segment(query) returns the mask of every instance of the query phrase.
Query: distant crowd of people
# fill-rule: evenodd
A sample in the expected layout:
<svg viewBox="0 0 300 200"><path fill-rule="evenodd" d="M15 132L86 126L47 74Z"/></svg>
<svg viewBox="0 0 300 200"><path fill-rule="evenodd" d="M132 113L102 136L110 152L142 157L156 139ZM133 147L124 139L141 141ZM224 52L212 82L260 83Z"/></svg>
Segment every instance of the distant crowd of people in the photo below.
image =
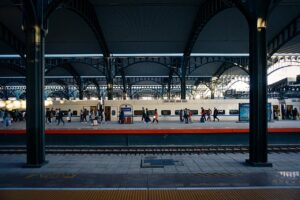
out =
<svg viewBox="0 0 300 200"><path fill-rule="evenodd" d="M64 113L60 108L54 110L54 108L51 109L51 111L48 107L46 110L46 121L48 124L53 123L57 123L58 126L61 122L64 126L65 123L64 118L65 116L68 123L72 122L72 112L70 108L67 112L68 113ZM86 109L82 109L84 110L80 110L80 122L82 123L86 123L90 122L93 125L97 125L98 123L102 123L104 119L104 113L103 109L91 109L90 111Z"/></svg>
<svg viewBox="0 0 300 200"><path fill-rule="evenodd" d="M206 110L202 107L201 106L200 121L202 123L204 123L206 121L211 121L211 115L213 115L213 121L218 120L219 122L218 114L219 114L217 109L215 107L212 114L212 110L210 108L207 110ZM180 121L181 122L185 122L187 124L192 122L192 115L193 115L192 111L186 108L185 109L181 109L179 113Z"/></svg>
<svg viewBox="0 0 300 200"><path fill-rule="evenodd" d="M292 109L287 109L283 107L281 109L282 118L283 120L287 119L291 119L295 120L300 119L300 112L297 111L299 110L295 107ZM275 113L274 111L274 119L278 119L279 115L279 113L277 112Z"/></svg>
<svg viewBox="0 0 300 200"><path fill-rule="evenodd" d="M147 123L151 122L150 113L147 107L146 110L143 106L142 108L142 116L141 121L145 122L143 123ZM153 114L153 118L152 123L157 122L155 123L159 123L158 116L158 114L157 109L155 109Z"/></svg>
<svg viewBox="0 0 300 200"><path fill-rule="evenodd" d="M25 120L26 118L26 112L24 111L14 110L10 111L6 109L0 109L0 123L2 123L6 126L10 126L12 122L16 122Z"/></svg>

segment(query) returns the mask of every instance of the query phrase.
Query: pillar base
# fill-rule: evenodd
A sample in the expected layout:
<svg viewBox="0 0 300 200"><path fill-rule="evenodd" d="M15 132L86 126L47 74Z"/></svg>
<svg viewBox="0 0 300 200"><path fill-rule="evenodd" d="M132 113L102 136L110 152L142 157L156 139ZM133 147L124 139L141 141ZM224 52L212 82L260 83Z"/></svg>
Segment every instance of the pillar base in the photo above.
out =
<svg viewBox="0 0 300 200"><path fill-rule="evenodd" d="M272 167L273 166L272 163L266 162L256 162L249 160L251 159L246 159L245 162L246 165L256 167Z"/></svg>
<svg viewBox="0 0 300 200"><path fill-rule="evenodd" d="M22 167L25 168L40 168L45 165L49 163L48 161L44 161L43 163L39 164L26 164Z"/></svg>

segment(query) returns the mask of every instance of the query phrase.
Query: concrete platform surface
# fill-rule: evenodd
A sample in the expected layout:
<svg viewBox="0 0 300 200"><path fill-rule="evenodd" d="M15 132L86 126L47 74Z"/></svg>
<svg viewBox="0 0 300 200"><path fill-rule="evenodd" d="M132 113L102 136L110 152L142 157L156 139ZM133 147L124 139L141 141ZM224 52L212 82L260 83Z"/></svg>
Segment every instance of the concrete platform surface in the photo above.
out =
<svg viewBox="0 0 300 200"><path fill-rule="evenodd" d="M0 188L108 188L199 188L224 187L228 188L239 187L255 187L296 188L300 189L300 153L270 153L269 160L273 165L273 167L253 167L245 165L245 161L248 157L248 154L202 154L198 155L194 154L170 155L113 155L90 154L86 155L82 154L73 155L51 154L46 157L49 163L40 168L23 168L26 161L26 155L20 154L0 155ZM157 167L158 166L142 167L141 162L146 159L165 159L174 160L173 164Z"/></svg>
<svg viewBox="0 0 300 200"><path fill-rule="evenodd" d="M164 121L159 123L144 123L139 121L132 124L119 124L116 122L107 122L100 124L96 126L92 126L91 123L86 123L74 122L57 125L57 123L46 124L46 129L63 129L61 130L68 129L76 130L80 129L95 130L102 129L106 130L133 129L170 129L168 130L177 129L245 129L249 128L249 123L243 123L232 121L230 122L226 121L215 122L211 121L211 122L200 123L195 121L192 123L187 124L178 122L168 122ZM269 122L268 125L269 128L300 128L300 120L287 120L285 121L277 121ZM12 124L12 125L7 127L2 123L0 126L0 130L16 130L14 129L20 130L25 129L25 122L17 122Z"/></svg>

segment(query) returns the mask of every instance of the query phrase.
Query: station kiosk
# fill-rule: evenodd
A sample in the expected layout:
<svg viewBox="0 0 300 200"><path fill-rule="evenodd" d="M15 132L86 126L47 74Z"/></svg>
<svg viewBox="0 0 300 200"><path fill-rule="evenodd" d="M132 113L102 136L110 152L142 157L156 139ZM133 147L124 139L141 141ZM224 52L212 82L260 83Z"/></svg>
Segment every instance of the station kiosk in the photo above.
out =
<svg viewBox="0 0 300 200"><path fill-rule="evenodd" d="M124 116L124 124L132 124L133 122L133 106L129 104L122 104L120 107L120 111L123 112Z"/></svg>

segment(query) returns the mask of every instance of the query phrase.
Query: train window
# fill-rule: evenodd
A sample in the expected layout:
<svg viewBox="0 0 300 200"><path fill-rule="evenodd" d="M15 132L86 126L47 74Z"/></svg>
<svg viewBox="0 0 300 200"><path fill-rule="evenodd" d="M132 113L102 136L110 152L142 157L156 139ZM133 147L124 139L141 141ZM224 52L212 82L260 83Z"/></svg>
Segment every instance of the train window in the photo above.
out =
<svg viewBox="0 0 300 200"><path fill-rule="evenodd" d="M73 116L77 116L77 110L74 110L72 113Z"/></svg>
<svg viewBox="0 0 300 200"><path fill-rule="evenodd" d="M149 115L152 116L154 115L154 110L148 110Z"/></svg>
<svg viewBox="0 0 300 200"><path fill-rule="evenodd" d="M218 114L225 115L225 110L218 110Z"/></svg>
<svg viewBox="0 0 300 200"><path fill-rule="evenodd" d="M161 113L161 115L167 116L165 115L171 115L171 110L162 110Z"/></svg>
<svg viewBox="0 0 300 200"><path fill-rule="evenodd" d="M239 110L229 110L229 114L239 114Z"/></svg>
<svg viewBox="0 0 300 200"><path fill-rule="evenodd" d="M198 115L198 110L191 110L193 116L194 115Z"/></svg>
<svg viewBox="0 0 300 200"><path fill-rule="evenodd" d="M142 116L143 112L142 110L134 110L134 115L137 116Z"/></svg>
<svg viewBox="0 0 300 200"><path fill-rule="evenodd" d="M116 111L114 110L112 110L112 116L115 116L116 115Z"/></svg>

